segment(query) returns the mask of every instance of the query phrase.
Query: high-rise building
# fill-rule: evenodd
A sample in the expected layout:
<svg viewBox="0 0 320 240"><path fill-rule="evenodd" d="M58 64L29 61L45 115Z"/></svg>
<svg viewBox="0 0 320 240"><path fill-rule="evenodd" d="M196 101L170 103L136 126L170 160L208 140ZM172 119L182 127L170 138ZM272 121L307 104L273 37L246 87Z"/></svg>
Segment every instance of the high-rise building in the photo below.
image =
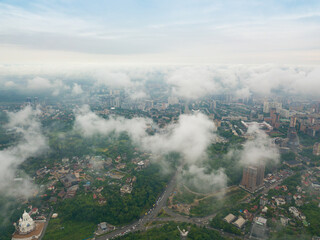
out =
<svg viewBox="0 0 320 240"><path fill-rule="evenodd" d="M280 124L279 119L280 121L279 113L276 112L276 108L271 108L270 111L271 125L275 128L279 128Z"/></svg>
<svg viewBox="0 0 320 240"><path fill-rule="evenodd" d="M289 127L288 130L287 139L288 137L288 147L292 150L296 152L297 151L300 144L298 135L295 128L293 127Z"/></svg>
<svg viewBox="0 0 320 240"><path fill-rule="evenodd" d="M242 186L246 189L251 192L254 192L262 186L263 186L264 181L264 176L265 166L261 164L262 165L252 166L248 166L243 169L243 175L241 183L241 187Z"/></svg>
<svg viewBox="0 0 320 240"><path fill-rule="evenodd" d="M34 97L34 104L36 107L39 103L39 101L38 97Z"/></svg>
<svg viewBox="0 0 320 240"><path fill-rule="evenodd" d="M172 97L168 97L168 105L174 105L179 104L179 99L176 97L170 96Z"/></svg>
<svg viewBox="0 0 320 240"><path fill-rule="evenodd" d="M276 112L279 113L280 113L280 112L282 108L282 103L274 102L266 102L268 101L264 102L263 111L265 113L269 113L271 108L276 108Z"/></svg>
<svg viewBox="0 0 320 240"><path fill-rule="evenodd" d="M296 126L296 117L291 117L290 122L290 126L291 128L295 128Z"/></svg>
<svg viewBox="0 0 320 240"><path fill-rule="evenodd" d="M121 101L119 97L116 97L114 100L114 107L119 108L121 107Z"/></svg>
<svg viewBox="0 0 320 240"><path fill-rule="evenodd" d="M26 103L29 105L33 104L32 103L32 99L29 97L26 98Z"/></svg>
<svg viewBox="0 0 320 240"><path fill-rule="evenodd" d="M212 111L216 109L216 101L214 100L210 102L210 110Z"/></svg>
<svg viewBox="0 0 320 240"><path fill-rule="evenodd" d="M320 143L318 142L314 144L313 149L313 155L320 156Z"/></svg>
<svg viewBox="0 0 320 240"><path fill-rule="evenodd" d="M224 96L224 101L225 103L229 103L233 101L233 96L230 94L226 93L227 94L224 94L223 98Z"/></svg>

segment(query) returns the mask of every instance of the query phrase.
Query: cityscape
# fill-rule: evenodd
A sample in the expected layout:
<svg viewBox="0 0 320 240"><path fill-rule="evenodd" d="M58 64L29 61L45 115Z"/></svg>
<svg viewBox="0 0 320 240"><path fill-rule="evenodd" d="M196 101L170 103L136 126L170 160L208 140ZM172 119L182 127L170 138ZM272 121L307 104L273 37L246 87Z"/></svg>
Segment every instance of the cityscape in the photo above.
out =
<svg viewBox="0 0 320 240"><path fill-rule="evenodd" d="M0 240L68 240L221 239L286 240L295 239L320 240L320 91L319 16L320 4L316 1L203 1L126 1L117 2L92 1L36 1L25 2L0 0Z"/></svg>

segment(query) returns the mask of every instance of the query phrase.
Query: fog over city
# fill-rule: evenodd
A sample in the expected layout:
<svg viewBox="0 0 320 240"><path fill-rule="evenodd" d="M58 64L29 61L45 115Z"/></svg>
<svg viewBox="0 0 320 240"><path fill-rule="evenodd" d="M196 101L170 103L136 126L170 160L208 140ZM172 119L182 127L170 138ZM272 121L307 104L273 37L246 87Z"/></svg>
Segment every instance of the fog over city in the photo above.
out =
<svg viewBox="0 0 320 240"><path fill-rule="evenodd" d="M320 239L320 197L320 0L286 0L171 0L153 1L125 0L119 1L85 0L32 0L28 1L0 0L0 240L65 240L194 239L260 239Z"/></svg>
<svg viewBox="0 0 320 240"><path fill-rule="evenodd" d="M246 99L252 96L253 94L267 98L277 94L318 97L319 82L317 77L319 72L319 67L262 65L197 66L139 67L127 67L127 68L95 66L90 69L78 69L74 66L68 69L58 68L54 71L36 65L24 73L28 66L19 65L13 66L2 66L1 73L2 91L14 91L31 94L49 94L53 97L81 98L84 103L88 97L88 91L93 91L103 87L125 90L131 100L142 100L150 98L145 85L154 77L167 86L168 94L186 100L196 100L214 94L232 94L239 99ZM120 133L124 131L143 149L157 154L161 153L178 152L182 154L192 173L200 178L211 177L215 179L216 175L206 176L201 167L201 162L206 156L206 149L215 137L215 125L202 113L194 114L180 115L178 122L167 126L161 132L149 137L146 132L147 125L155 125L150 118L138 118L128 119L121 117L112 116L107 120L100 117L90 110L89 105L83 104L74 109L75 117L75 130L79 130L86 137L96 134L107 135L112 132ZM255 125L251 125L248 130L249 134L253 133L257 136L253 141L248 140L241 151L236 153L240 158L240 165L271 161L277 164L279 157L277 151L266 134ZM19 143L16 147L1 151L2 155L10 154L2 168L4 173L9 174L16 165L37 153L38 149L29 149L30 152L16 153L22 147ZM33 140L28 138L30 130L34 131L35 126L29 126L22 133L28 144ZM222 180L217 185L225 184L227 177L220 168L218 174ZM34 118L35 114L27 107L24 112L29 111L28 116ZM36 125L36 130L40 132L40 126ZM42 149L42 143L36 146ZM215 185L215 180L208 185ZM40 124L36 120L33 124ZM14 125L10 123L8 127Z"/></svg>
<svg viewBox="0 0 320 240"><path fill-rule="evenodd" d="M5 127L17 133L21 137L16 144L0 151L0 158L1 162L0 171L1 179L0 190L2 194L15 195L23 195L27 196L31 194L31 189L37 187L30 183L28 175L25 179L15 181L14 183L15 172L20 164L27 159L41 154L48 149L47 139L45 137L42 133L41 124L37 118L39 110L33 110L31 107L27 107L16 113L8 112L9 122Z"/></svg>
<svg viewBox="0 0 320 240"><path fill-rule="evenodd" d="M103 66L87 67L74 66L69 69L64 69L60 66L54 71L40 65L33 65L28 71L28 65L17 65L1 66L0 71L1 89L6 90L26 91L38 93L45 92L55 96L67 94L78 95L83 93L83 87L85 86L89 89L102 87L107 87L123 89L130 91L132 99L149 98L145 88L145 83L155 78L169 85L169 90L172 95L187 99L197 99L212 94L230 93L239 98L247 98L254 94L256 94L267 97L273 94L286 94L301 95L318 97L317 89L320 87L318 77L320 70L319 66L277 65L267 65L217 65L195 66L190 65L186 66L148 67L128 67L124 68Z"/></svg>

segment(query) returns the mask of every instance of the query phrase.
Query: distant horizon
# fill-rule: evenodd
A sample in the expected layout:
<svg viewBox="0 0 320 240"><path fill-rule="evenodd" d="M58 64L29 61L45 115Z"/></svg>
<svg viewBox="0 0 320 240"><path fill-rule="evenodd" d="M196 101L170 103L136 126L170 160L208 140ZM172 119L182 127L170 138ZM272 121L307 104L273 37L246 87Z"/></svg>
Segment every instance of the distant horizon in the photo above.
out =
<svg viewBox="0 0 320 240"><path fill-rule="evenodd" d="M27 2L2 0L0 6L0 63L5 64L29 63L64 64L68 63L125 64L157 65L206 64L281 64L315 65L320 63L320 1L284 0L278 1L208 1L204 0L198 1L150 1L146 2L125 0L117 2L96 0L92 2L82 1L48 1L36 0Z"/></svg>

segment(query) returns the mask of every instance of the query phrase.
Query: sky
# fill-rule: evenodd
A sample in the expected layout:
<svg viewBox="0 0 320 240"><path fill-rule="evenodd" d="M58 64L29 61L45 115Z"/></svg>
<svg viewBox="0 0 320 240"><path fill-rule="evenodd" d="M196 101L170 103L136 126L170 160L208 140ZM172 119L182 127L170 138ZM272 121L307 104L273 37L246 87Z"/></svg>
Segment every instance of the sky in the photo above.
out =
<svg viewBox="0 0 320 240"><path fill-rule="evenodd" d="M158 1L134 0L105 1L95 0L91 1L79 0L36 0L32 1L12 0L0 0L0 64L65 63L136 64L272 64L303 64L316 65L320 63L320 1L316 0L254 0L164 0Z"/></svg>

